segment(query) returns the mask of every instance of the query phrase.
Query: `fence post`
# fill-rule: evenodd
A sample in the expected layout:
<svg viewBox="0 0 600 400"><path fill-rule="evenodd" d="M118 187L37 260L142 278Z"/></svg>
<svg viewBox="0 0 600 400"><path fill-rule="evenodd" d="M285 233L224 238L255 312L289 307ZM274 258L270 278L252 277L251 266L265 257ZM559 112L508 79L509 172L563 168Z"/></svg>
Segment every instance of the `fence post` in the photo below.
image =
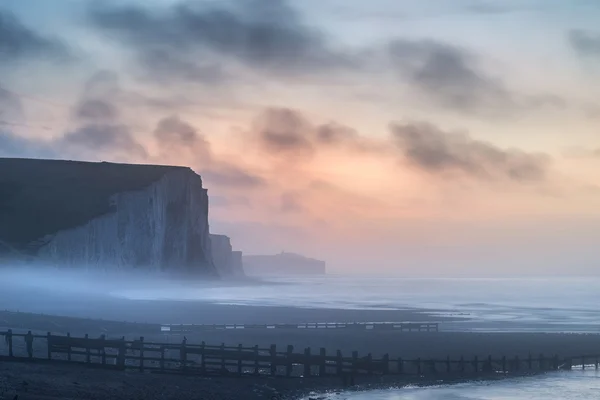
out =
<svg viewBox="0 0 600 400"><path fill-rule="evenodd" d="M100 338L102 343L102 347L101 352L102 350L101 356L102 364L105 365L106 363L105 341L105 334L102 334Z"/></svg>
<svg viewBox="0 0 600 400"><path fill-rule="evenodd" d="M243 365L242 361L243 353L243 348L242 344L239 344L238 347L238 354L237 371L240 376L243 374Z"/></svg>
<svg viewBox="0 0 600 400"><path fill-rule="evenodd" d="M383 365L383 369L382 371L385 375L389 374L389 354L386 353L383 357L382 361Z"/></svg>
<svg viewBox="0 0 600 400"><path fill-rule="evenodd" d="M558 355L555 354L553 361L553 368L554 370L558 370L559 368L559 364Z"/></svg>
<svg viewBox="0 0 600 400"><path fill-rule="evenodd" d="M493 368L492 356L490 355L488 355L488 359L486 365L486 372L495 372Z"/></svg>
<svg viewBox="0 0 600 400"><path fill-rule="evenodd" d="M204 373L206 372L206 368L205 349L205 343L206 342L202 341L200 350L201 354L201 369L202 373Z"/></svg>
<svg viewBox="0 0 600 400"><path fill-rule="evenodd" d="M255 369L254 373L255 375L259 375L260 371L259 368L259 354L258 345L256 345L254 346L255 364Z"/></svg>
<svg viewBox="0 0 600 400"><path fill-rule="evenodd" d="M341 350L338 349L336 353L336 375L338 376L342 376L343 374L343 358Z"/></svg>
<svg viewBox="0 0 600 400"><path fill-rule="evenodd" d="M67 350L67 355L68 361L71 361L72 359L72 353L71 340L71 336L70 332L67 332L68 343L69 343ZM50 344L47 345L50 347Z"/></svg>
<svg viewBox="0 0 600 400"><path fill-rule="evenodd" d="M144 338L142 335L139 340L140 340L140 344L139 355L140 355L139 362L139 366L140 372L143 372L144 368Z"/></svg>
<svg viewBox="0 0 600 400"><path fill-rule="evenodd" d="M226 362L225 347L225 343L222 343L220 347L221 363L220 367L221 373L222 374L224 374L226 370Z"/></svg>
<svg viewBox="0 0 600 400"><path fill-rule="evenodd" d="M326 372L326 350L325 348L321 348L320 350L319 369L319 376L325 376Z"/></svg>
<svg viewBox="0 0 600 400"><path fill-rule="evenodd" d="M502 371L505 375L506 371L507 373L506 368L506 358L504 355L502 358Z"/></svg>
<svg viewBox="0 0 600 400"><path fill-rule="evenodd" d="M352 373L352 376L356 375L358 368L358 353L357 351L353 351L352 354L352 365L351 369Z"/></svg>
<svg viewBox="0 0 600 400"><path fill-rule="evenodd" d="M399 357L397 361L397 366L398 374L402 374L403 372L403 367L404 363L401 357Z"/></svg>
<svg viewBox="0 0 600 400"><path fill-rule="evenodd" d="M277 371L277 359L276 348L276 344L271 344L270 349L270 372L271 376L275 376Z"/></svg>
<svg viewBox="0 0 600 400"><path fill-rule="evenodd" d="M164 372L165 366L165 346L162 346L161 344L160 349L161 353L160 360L160 368L161 372Z"/></svg>
<svg viewBox="0 0 600 400"><path fill-rule="evenodd" d="M545 359L543 354L541 352L539 355L538 365L539 363L539 369L542 371L546 370Z"/></svg>
<svg viewBox="0 0 600 400"><path fill-rule="evenodd" d="M292 364L293 351L294 347L292 345L288 345L287 347L286 362L286 377L290 377L292 373L293 363Z"/></svg>
<svg viewBox="0 0 600 400"><path fill-rule="evenodd" d="M373 363L372 354L370 353L368 353L367 358L367 371L368 375L372 375L373 373Z"/></svg>
<svg viewBox="0 0 600 400"><path fill-rule="evenodd" d="M461 374L465 372L465 367L464 356L461 355L460 360L459 359L460 370Z"/></svg>
<svg viewBox="0 0 600 400"><path fill-rule="evenodd" d="M126 359L126 346L125 337L124 335L121 339L121 343L119 345L118 354L118 358L117 363L119 368L121 369L125 369Z"/></svg>
<svg viewBox="0 0 600 400"><path fill-rule="evenodd" d="M311 376L311 351L310 347L306 347L304 353L304 377L306 378Z"/></svg>
<svg viewBox="0 0 600 400"><path fill-rule="evenodd" d="M86 361L87 363L91 363L91 358L89 342L89 337L87 333L86 333L84 337L85 344L86 350Z"/></svg>
<svg viewBox="0 0 600 400"><path fill-rule="evenodd" d="M8 329L6 336L6 339L8 343L9 353L9 357L13 357L13 334L12 329Z"/></svg>
<svg viewBox="0 0 600 400"><path fill-rule="evenodd" d="M515 357L515 361L514 359L515 365L515 370L518 371L520 370L520 360L518 355L516 356Z"/></svg>
<svg viewBox="0 0 600 400"><path fill-rule="evenodd" d="M583 356L581 357L582 363L582 370L585 370L585 356Z"/></svg>
<svg viewBox="0 0 600 400"><path fill-rule="evenodd" d="M478 362L478 357L476 356L474 356L473 363L474 371L476 375L479 371Z"/></svg>
<svg viewBox="0 0 600 400"><path fill-rule="evenodd" d="M47 343L47 356L48 360L51 360L52 358L51 337L51 333L49 332L47 332L47 337L46 335ZM31 336L32 344L31 342L32 349L33 351L33 336ZM32 355L32 351L29 355L30 358L32 358L33 354ZM31 334L31 331L29 331L28 334Z"/></svg>
<svg viewBox="0 0 600 400"><path fill-rule="evenodd" d="M598 360L598 356L596 356L595 359L595 364L594 362L595 368L597 371L598 369L598 363L599 365Z"/></svg>
<svg viewBox="0 0 600 400"><path fill-rule="evenodd" d="M421 376L421 360L419 357L416 361L417 365L417 375L420 376Z"/></svg>

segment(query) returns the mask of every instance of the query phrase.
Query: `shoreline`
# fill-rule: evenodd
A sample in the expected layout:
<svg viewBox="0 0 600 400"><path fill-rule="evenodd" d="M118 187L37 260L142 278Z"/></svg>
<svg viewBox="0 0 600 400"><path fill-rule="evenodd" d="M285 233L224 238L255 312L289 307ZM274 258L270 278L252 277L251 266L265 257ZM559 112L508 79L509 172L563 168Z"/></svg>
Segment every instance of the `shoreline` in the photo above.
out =
<svg viewBox="0 0 600 400"><path fill-rule="evenodd" d="M77 398L73 393L102 400L126 400L141 392L146 400L196 398L199 390L206 390L205 400L269 399L294 400L306 399L308 395L317 398L331 392L366 390L413 385L427 385L433 383L431 378L418 379L393 376L357 377L353 387L344 389L340 377L285 378L257 377L191 377L172 375L160 375L130 371L110 371L66 365L0 362L0 383L4 379L7 385L17 386L22 381L28 381L29 392L19 398L38 400ZM353 330L223 330L186 334L189 343L222 344L236 346L240 343L266 348L274 343L279 349L291 344L298 351L308 347L326 349L327 354L333 354L340 349L345 356L356 350L361 356L370 353L377 359L387 352L391 357L434 359L456 358L462 356L467 360L477 356L481 359L489 356L525 357L530 353L536 356L541 353L547 355L572 356L595 353L600 346L600 334L436 332L408 332ZM45 316L10 312L12 318L20 319L23 326L31 325L40 319L62 322L62 326L52 329L65 335L69 330L74 336L97 335L103 331L79 331L91 320ZM183 335L144 332L145 342L181 343ZM31 397L33 386L42 394L49 387L56 397ZM24 341L17 339L15 355L22 356L26 354ZM434 382L445 384L464 382L465 378L446 377L443 381ZM112 321L116 324L123 324L122 330L130 330L126 336L131 339L141 336L122 323ZM4 342L0 340L0 354L5 354ZM41 347L35 351L43 356L45 349ZM481 376L465 379L469 381L483 378ZM107 393L106 384L114 390ZM28 329L15 329L22 334ZM115 331L114 337L122 336Z"/></svg>

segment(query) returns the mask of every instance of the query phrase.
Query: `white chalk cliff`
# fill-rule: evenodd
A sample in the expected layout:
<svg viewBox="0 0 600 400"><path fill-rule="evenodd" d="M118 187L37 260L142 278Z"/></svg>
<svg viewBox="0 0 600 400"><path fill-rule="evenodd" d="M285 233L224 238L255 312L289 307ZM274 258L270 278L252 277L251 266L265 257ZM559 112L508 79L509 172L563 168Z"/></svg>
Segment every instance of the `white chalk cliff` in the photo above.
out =
<svg viewBox="0 0 600 400"><path fill-rule="evenodd" d="M223 235L211 234L210 237L212 254L214 263L221 276L238 277L245 275L243 270L241 258L242 259L241 252L233 250L229 236Z"/></svg>
<svg viewBox="0 0 600 400"><path fill-rule="evenodd" d="M144 188L115 193L109 197L110 211L91 219L76 227L59 231L45 236L37 253L40 260L64 266L93 269L101 268L134 269L161 272L170 271L211 276L219 275L212 260L208 220L208 201L207 190L203 188L201 177L188 168L171 168L161 177Z"/></svg>

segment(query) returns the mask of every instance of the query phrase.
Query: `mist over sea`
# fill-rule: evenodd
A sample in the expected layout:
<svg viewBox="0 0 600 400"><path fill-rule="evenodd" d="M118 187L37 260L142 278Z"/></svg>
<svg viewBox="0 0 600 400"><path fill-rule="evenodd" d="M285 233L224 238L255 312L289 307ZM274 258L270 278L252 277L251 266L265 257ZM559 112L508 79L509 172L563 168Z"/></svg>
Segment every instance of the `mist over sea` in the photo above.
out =
<svg viewBox="0 0 600 400"><path fill-rule="evenodd" d="M518 278L417 278L326 275L305 277L276 277L266 278L275 285L252 285L232 287L167 286L148 288L137 288L112 291L112 296L136 300L199 300L220 304L316 308L378 310L421 309L434 315L459 317L465 321L446 322L444 328L449 330L514 331L553 331L600 332L600 311L596 305L600 303L599 278L589 277Z"/></svg>
<svg viewBox="0 0 600 400"><path fill-rule="evenodd" d="M409 278L389 276L345 276L337 275L290 277L269 277L265 281L233 282L210 282L170 281L124 275L117 279L105 276L91 277L81 274L19 270L0 276L0 299L4 309L90 317L94 310L103 312L103 318L111 319L113 314L122 320L129 319L124 310L143 303L153 309L156 304L182 301L194 308L194 304L214 304L352 310L412 310L429 314L433 319L453 316L454 320L444 320L440 329L448 331L520 332L525 331L552 332L600 332L600 312L597 306L600 302L600 279L592 277L514 278ZM414 387L377 391L331 394L330 400L478 400L523 399L532 400L553 398L568 399L585 399L600 398L600 375L590 370L552 373L543 376L420 388ZM174 318L187 317L187 311Z"/></svg>

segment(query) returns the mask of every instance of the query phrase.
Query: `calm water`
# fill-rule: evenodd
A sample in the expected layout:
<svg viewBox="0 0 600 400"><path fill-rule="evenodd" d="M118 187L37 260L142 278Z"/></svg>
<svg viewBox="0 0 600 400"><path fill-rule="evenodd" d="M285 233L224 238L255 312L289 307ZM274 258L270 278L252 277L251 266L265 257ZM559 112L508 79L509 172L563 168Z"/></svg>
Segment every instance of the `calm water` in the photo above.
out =
<svg viewBox="0 0 600 400"><path fill-rule="evenodd" d="M509 379L491 382L480 382L451 385L445 385L421 388L413 387L365 392L333 394L324 398L328 400L510 400L539 400L558 399L571 400L584 399L588 400L600 399L600 376L597 371L582 371L560 372L534 377Z"/></svg>
<svg viewBox="0 0 600 400"><path fill-rule="evenodd" d="M250 305L271 305L318 308L361 309L400 309L411 308L436 310L436 314L457 316L472 319L468 322L446 323L445 328L449 330L499 330L522 331L530 330L561 331L583 331L600 332L600 312L597 306L600 302L600 278L531 278L497 279L414 279L392 277L332 276L293 278L273 278L269 280L282 284L269 286L259 285L230 288L222 287L166 286L113 291L112 296L144 300L159 299L202 300L223 304Z"/></svg>

